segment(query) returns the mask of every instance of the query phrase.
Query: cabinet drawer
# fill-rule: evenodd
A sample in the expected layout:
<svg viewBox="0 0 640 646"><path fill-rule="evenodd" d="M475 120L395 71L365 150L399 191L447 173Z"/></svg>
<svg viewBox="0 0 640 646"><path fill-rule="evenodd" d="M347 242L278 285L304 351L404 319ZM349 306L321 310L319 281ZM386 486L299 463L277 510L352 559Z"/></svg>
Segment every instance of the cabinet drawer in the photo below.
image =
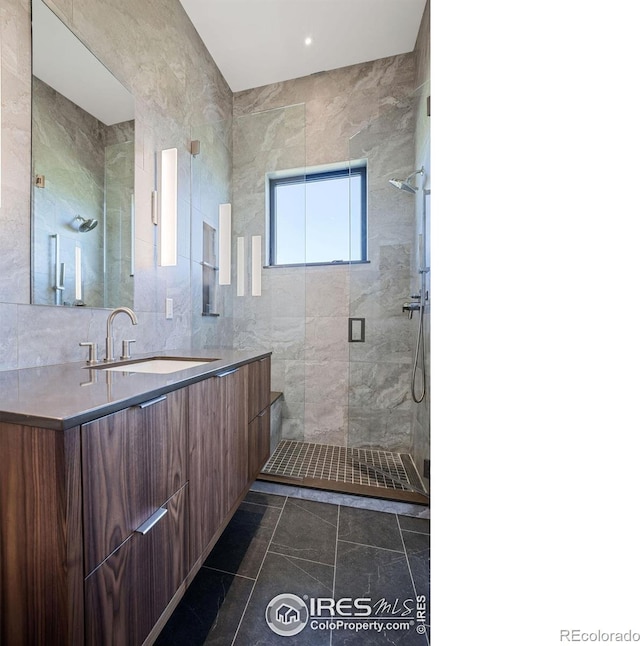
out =
<svg viewBox="0 0 640 646"><path fill-rule="evenodd" d="M168 511L144 534L135 532L85 580L85 643L89 646L135 646L142 644L187 574L186 511L188 485L184 485L163 507Z"/></svg>
<svg viewBox="0 0 640 646"><path fill-rule="evenodd" d="M249 408L248 412L250 421L254 418L270 404L271 363L269 355L259 360L249 364L249 383L248 404Z"/></svg>
<svg viewBox="0 0 640 646"><path fill-rule="evenodd" d="M82 458L83 508L85 547L85 574L89 574L186 482L186 428L187 422L186 389L171 392L164 397L104 417L82 426Z"/></svg>

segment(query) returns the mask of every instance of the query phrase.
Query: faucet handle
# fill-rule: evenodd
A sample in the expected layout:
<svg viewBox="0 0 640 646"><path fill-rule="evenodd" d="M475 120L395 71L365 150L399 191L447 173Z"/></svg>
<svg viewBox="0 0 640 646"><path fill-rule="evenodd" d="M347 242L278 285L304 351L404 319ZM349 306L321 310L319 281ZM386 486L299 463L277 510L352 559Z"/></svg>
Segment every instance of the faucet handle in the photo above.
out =
<svg viewBox="0 0 640 646"><path fill-rule="evenodd" d="M97 351L96 348L96 343L86 342L81 342L78 346L89 347L89 358L86 363L89 365L94 365L98 362L96 358Z"/></svg>
<svg viewBox="0 0 640 646"><path fill-rule="evenodd" d="M135 340L131 339L127 340L123 340L122 345L122 356L119 358L122 360L126 360L131 358L130 353L131 352L130 345L131 343L135 343Z"/></svg>

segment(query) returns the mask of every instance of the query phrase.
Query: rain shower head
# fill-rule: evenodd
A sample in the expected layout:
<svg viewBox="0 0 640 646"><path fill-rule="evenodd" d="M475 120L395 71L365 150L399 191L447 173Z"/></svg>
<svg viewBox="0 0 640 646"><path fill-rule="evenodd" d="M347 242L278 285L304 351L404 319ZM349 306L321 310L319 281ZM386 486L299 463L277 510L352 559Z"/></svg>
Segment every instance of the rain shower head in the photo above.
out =
<svg viewBox="0 0 640 646"><path fill-rule="evenodd" d="M415 195L419 188L410 183L410 180L414 178L417 174L424 174L424 167L422 167L415 171L408 176L404 181L399 179L390 179L389 182L395 187L401 190Z"/></svg>
<svg viewBox="0 0 640 646"><path fill-rule="evenodd" d="M401 190L414 194L417 192L417 188L411 185L404 181L397 179L390 179L389 182L395 187Z"/></svg>
<svg viewBox="0 0 640 646"><path fill-rule="evenodd" d="M98 219L86 219L79 215L77 215L73 221L74 227L78 229L79 232L87 232L93 230L98 224Z"/></svg>

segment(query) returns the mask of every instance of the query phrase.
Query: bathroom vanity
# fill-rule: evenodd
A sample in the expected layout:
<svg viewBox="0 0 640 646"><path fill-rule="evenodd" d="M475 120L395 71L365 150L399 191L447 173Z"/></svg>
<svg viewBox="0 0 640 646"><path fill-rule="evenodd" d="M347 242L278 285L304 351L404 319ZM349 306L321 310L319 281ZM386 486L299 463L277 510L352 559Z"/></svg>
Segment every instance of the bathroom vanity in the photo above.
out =
<svg viewBox="0 0 640 646"><path fill-rule="evenodd" d="M93 645L114 644L129 646L153 642L237 508L269 454L270 353L220 351L209 357L197 353L202 364L168 373L129 372L125 364L114 371L73 364L0 372L0 642L15 646L37 644Z"/></svg>

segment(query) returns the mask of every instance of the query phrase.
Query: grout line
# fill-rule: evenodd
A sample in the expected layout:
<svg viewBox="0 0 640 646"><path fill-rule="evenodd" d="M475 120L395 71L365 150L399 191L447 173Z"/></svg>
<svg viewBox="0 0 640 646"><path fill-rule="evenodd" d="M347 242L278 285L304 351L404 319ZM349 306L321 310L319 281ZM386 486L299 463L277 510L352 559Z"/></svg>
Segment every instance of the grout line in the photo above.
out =
<svg viewBox="0 0 640 646"><path fill-rule="evenodd" d="M281 509L278 519L274 527L272 535L266 550L255 579L242 614L235 632L230 646L234 646L238 634L246 613L248 607L253 595L259 577L268 553L269 553L269 548L276 532L284 510L288 496L285 498L285 504Z"/></svg>
<svg viewBox="0 0 640 646"><path fill-rule="evenodd" d="M423 535L430 536L430 532L423 532L416 530L412 530L401 528L401 532L407 532L419 534Z"/></svg>
<svg viewBox="0 0 640 646"><path fill-rule="evenodd" d="M334 558L334 573L333 580L332 599L336 600L335 599L336 584L337 568L338 540L340 527L340 519L341 505L338 505L338 510L336 530L336 540ZM332 646L333 634L333 629L330 629L330 639L329 646Z"/></svg>
<svg viewBox="0 0 640 646"><path fill-rule="evenodd" d="M268 550L269 553L283 557L312 563L322 565L328 567L332 567L331 563L322 562L291 555L271 550Z"/></svg>
<svg viewBox="0 0 640 646"><path fill-rule="evenodd" d="M407 553L403 535L402 534L402 529L399 522L398 516L396 513L396 519L397 521L403 547L403 551L405 556L407 566L410 576L414 593L417 597L417 592L413 575Z"/></svg>

